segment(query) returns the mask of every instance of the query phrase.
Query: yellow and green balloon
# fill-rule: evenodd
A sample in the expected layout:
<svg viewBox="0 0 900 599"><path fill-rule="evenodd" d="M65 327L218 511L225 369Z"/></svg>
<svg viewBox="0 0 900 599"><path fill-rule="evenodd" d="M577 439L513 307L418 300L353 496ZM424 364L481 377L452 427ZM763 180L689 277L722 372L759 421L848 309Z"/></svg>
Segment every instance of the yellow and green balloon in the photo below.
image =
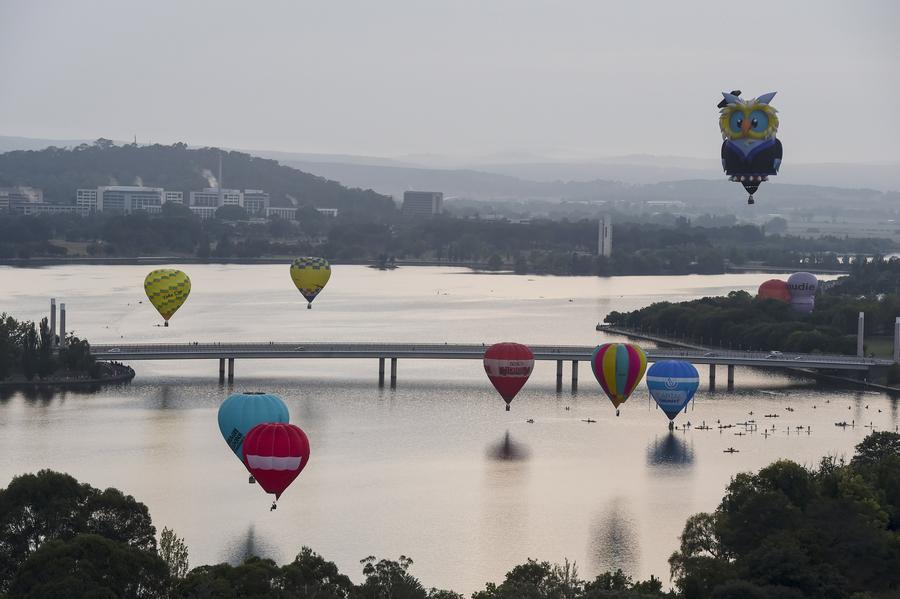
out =
<svg viewBox="0 0 900 599"><path fill-rule="evenodd" d="M296 287L308 302L307 308L311 308L312 302L322 290L330 279L331 273L330 264L324 258L316 257L304 257L295 259L290 268L290 275Z"/></svg>
<svg viewBox="0 0 900 599"><path fill-rule="evenodd" d="M147 275L144 282L144 288L150 302L165 320L165 326L168 326L168 321L187 299L191 289L191 282L189 277L182 271L174 269L157 269Z"/></svg>

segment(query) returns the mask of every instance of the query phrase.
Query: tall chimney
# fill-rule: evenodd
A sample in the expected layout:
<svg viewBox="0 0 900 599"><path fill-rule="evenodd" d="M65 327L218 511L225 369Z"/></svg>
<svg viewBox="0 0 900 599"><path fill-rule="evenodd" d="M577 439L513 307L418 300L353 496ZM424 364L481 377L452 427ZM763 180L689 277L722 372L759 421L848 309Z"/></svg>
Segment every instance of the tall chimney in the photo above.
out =
<svg viewBox="0 0 900 599"><path fill-rule="evenodd" d="M54 347L57 345L56 334L56 315L57 311L55 298L51 298L50 303L50 324L51 346Z"/></svg>
<svg viewBox="0 0 900 599"><path fill-rule="evenodd" d="M59 344L60 348L65 348L66 344L66 307L65 303L60 303L60 342Z"/></svg>

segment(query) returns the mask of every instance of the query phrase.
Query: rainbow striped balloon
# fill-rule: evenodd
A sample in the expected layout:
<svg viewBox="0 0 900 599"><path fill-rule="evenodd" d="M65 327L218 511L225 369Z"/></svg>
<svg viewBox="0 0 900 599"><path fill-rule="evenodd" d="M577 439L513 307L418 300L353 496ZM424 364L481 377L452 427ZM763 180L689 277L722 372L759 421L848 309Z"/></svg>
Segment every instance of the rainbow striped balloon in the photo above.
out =
<svg viewBox="0 0 900 599"><path fill-rule="evenodd" d="M646 355L638 345L624 343L607 343L599 346L594 350L591 361L592 370L603 390L617 409L618 416L618 407L628 399L643 377L647 367Z"/></svg>

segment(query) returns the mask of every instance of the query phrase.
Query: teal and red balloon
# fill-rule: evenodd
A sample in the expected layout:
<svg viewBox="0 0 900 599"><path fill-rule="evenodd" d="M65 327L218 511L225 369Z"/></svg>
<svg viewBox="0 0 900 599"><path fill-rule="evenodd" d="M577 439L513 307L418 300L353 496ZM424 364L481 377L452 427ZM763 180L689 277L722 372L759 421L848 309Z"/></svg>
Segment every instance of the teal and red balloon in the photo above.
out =
<svg viewBox="0 0 900 599"><path fill-rule="evenodd" d="M264 423L289 423L289 414L288 409L281 398L274 394L258 392L233 393L220 405L218 412L218 422L221 433L229 447L243 463L242 446L249 431L258 425Z"/></svg>

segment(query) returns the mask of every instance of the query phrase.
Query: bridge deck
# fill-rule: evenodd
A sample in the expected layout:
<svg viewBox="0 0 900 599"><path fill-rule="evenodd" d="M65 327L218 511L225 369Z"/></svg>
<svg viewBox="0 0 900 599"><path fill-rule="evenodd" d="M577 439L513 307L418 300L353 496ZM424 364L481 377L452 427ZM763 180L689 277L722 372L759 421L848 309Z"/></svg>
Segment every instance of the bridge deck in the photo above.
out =
<svg viewBox="0 0 900 599"><path fill-rule="evenodd" d="M125 344L92 345L91 350L95 358L108 360L233 359L313 358L389 358L424 359L481 359L486 348L483 344L352 343L265 342L242 343ZM878 366L890 366L893 361L840 355L776 353L724 350L707 351L676 348L651 348L646 351L649 362L671 359L684 360L700 364L863 371ZM536 360L561 360L588 361L591 356L594 346L562 346L530 345Z"/></svg>

